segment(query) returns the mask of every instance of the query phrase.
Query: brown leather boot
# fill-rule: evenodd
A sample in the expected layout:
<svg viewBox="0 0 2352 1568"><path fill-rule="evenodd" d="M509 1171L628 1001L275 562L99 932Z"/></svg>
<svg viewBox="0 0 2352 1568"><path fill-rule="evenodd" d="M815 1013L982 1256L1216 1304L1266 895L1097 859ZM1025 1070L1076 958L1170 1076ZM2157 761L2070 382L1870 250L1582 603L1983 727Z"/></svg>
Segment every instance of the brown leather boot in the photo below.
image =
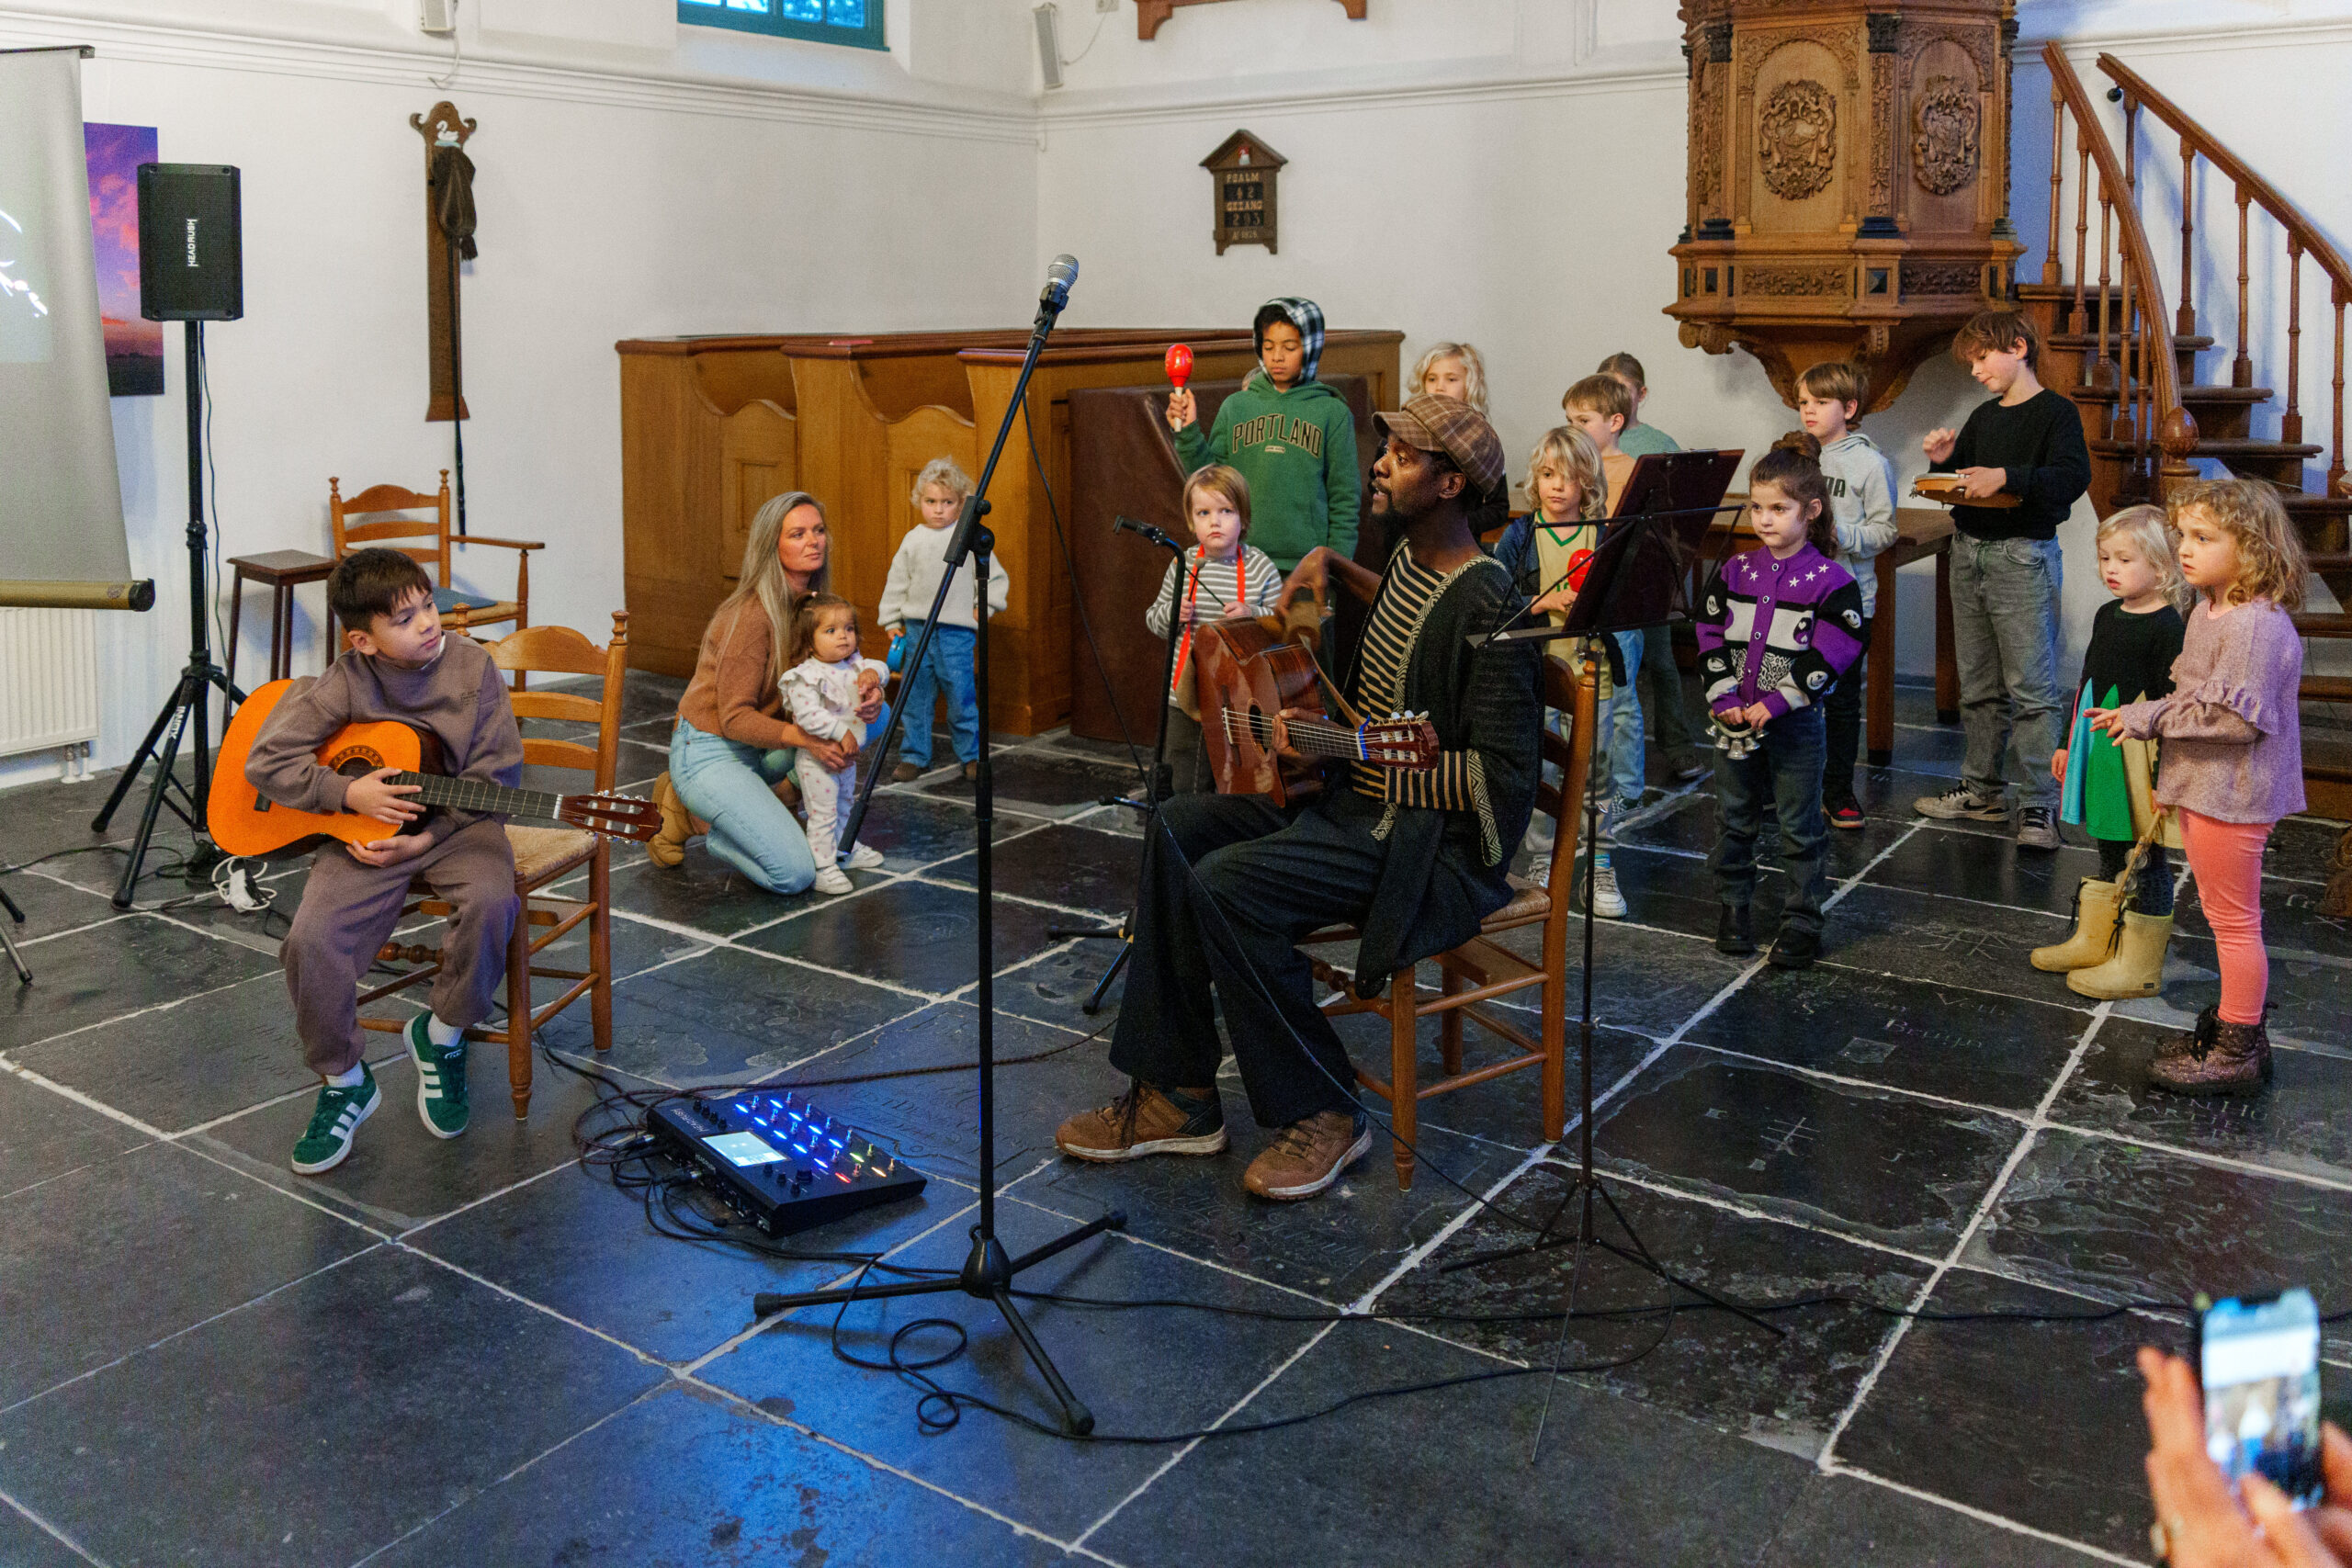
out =
<svg viewBox="0 0 2352 1568"><path fill-rule="evenodd" d="M665 771L656 780L652 797L662 818L662 827L656 837L647 844L649 858L659 866L674 867L682 863L687 840L708 831L708 823L689 814L674 789L670 774Z"/></svg>
<svg viewBox="0 0 2352 1568"><path fill-rule="evenodd" d="M1297 1201L1318 1195L1338 1180L1351 1164L1369 1151L1372 1136L1368 1120L1360 1111L1333 1110L1317 1113L1282 1130L1273 1143L1255 1158L1244 1173L1244 1187L1258 1197L1281 1201Z"/></svg>
<svg viewBox="0 0 2352 1568"><path fill-rule="evenodd" d="M2149 1066L2149 1088L2185 1096L2249 1096L2256 1094L2271 1080L2273 1070L2266 1023L2242 1024L2219 1019L2217 1010L2207 1010L2184 1050L2159 1053Z"/></svg>
<svg viewBox="0 0 2352 1568"><path fill-rule="evenodd" d="M1219 1099L1215 1087L1165 1092L1138 1079L1108 1105L1070 1117L1057 1130L1056 1144L1065 1156L1098 1163L1117 1163L1159 1154L1204 1156L1220 1153L1228 1145Z"/></svg>

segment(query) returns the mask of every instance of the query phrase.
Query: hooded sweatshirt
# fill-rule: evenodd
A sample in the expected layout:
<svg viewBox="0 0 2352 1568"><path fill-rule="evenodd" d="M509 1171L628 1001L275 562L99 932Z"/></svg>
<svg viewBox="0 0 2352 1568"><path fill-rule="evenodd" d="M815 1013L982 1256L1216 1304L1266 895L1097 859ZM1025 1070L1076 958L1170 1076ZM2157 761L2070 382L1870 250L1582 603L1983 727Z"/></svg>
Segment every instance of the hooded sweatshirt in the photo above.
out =
<svg viewBox="0 0 2352 1568"><path fill-rule="evenodd" d="M1864 434L1849 430L1846 435L1823 446L1818 459L1829 493L1837 546L1835 559L1852 574L1860 591L1864 616L1875 615L1876 571L1869 562L1897 541L1891 462Z"/></svg>
<svg viewBox="0 0 2352 1568"><path fill-rule="evenodd" d="M1306 352L1299 380L1286 392L1276 388L1261 367L1252 371L1241 388L1220 405L1211 432L1204 436L1197 423L1176 433L1174 446L1187 474L1219 461L1238 469L1250 489L1250 544L1263 550L1286 573L1316 546L1327 545L1342 556L1353 556L1359 514L1360 476L1352 415L1338 391L1315 378L1325 340L1322 311L1309 299L1273 299L1301 333Z"/></svg>

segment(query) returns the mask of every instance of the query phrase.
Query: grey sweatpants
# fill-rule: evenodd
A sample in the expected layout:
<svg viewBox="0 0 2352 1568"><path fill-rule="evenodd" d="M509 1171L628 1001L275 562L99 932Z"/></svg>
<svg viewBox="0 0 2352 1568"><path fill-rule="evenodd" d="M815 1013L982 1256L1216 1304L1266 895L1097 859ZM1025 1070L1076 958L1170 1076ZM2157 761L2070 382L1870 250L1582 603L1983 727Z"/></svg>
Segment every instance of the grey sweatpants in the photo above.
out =
<svg viewBox="0 0 2352 1568"><path fill-rule="evenodd" d="M417 859L385 869L365 865L334 843L316 854L281 955L306 1064L322 1076L339 1075L357 1065L364 1055L364 1037L356 1015L356 989L399 920L413 879L421 877L454 909L431 996L432 1012L446 1022L467 1028L485 1019L506 974L507 951L518 908L514 856L502 823L480 820L459 829Z"/></svg>

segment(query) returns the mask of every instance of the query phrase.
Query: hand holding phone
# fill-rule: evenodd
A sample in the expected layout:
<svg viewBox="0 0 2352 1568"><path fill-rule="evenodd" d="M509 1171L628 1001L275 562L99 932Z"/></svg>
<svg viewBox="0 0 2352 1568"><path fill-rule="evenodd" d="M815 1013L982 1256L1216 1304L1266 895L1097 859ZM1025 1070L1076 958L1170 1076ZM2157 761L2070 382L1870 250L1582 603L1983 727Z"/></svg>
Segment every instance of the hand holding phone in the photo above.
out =
<svg viewBox="0 0 2352 1568"><path fill-rule="evenodd" d="M2258 1472L2280 1489L2299 1508L2315 1505L2322 1494L2319 1360L2320 1327L2316 1303L2308 1290L2299 1288L2280 1292L2199 1303L2198 1364L2203 1396L2205 1445L2209 1457L2231 1482Z"/></svg>

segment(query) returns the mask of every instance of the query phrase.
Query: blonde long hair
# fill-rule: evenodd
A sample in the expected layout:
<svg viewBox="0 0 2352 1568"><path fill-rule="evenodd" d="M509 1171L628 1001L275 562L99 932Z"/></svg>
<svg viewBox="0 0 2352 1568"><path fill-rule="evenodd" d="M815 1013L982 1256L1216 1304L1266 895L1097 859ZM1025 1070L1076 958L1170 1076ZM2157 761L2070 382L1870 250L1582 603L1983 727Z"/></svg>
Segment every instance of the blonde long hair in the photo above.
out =
<svg viewBox="0 0 2352 1568"><path fill-rule="evenodd" d="M1532 507L1540 522L1542 503L1536 489L1540 470L1548 466L1556 467L1578 485L1578 519L1589 521L1607 517L1607 488L1603 467L1597 447L1582 430L1573 425L1563 425L1547 432L1539 441L1530 457L1526 487Z"/></svg>
<svg viewBox="0 0 2352 1568"><path fill-rule="evenodd" d="M1428 374L1441 361L1453 357L1460 362L1464 371L1465 401L1484 417L1488 412L1488 389L1483 359L1476 348L1469 344L1447 341L1435 344L1422 355L1417 362L1408 383L1414 395L1421 394Z"/></svg>
<svg viewBox="0 0 2352 1568"><path fill-rule="evenodd" d="M2264 596L2290 614L2302 609L2309 567L2304 548L2274 488L2258 480L2236 479L2191 484L2176 490L2167 498L2167 510L2176 533L2185 512L2203 510L2235 542L2239 576L2225 591L2222 601L2230 605Z"/></svg>
<svg viewBox="0 0 2352 1568"><path fill-rule="evenodd" d="M802 595L794 593L777 552L785 517L803 505L815 508L821 522L827 520L822 503L808 492L797 491L775 496L762 505L751 523L737 589L720 604L721 615L755 602L769 622L771 648L767 683L772 689L801 658L796 626L796 611ZM811 576L807 592L821 592L830 588L830 542L826 564Z"/></svg>

